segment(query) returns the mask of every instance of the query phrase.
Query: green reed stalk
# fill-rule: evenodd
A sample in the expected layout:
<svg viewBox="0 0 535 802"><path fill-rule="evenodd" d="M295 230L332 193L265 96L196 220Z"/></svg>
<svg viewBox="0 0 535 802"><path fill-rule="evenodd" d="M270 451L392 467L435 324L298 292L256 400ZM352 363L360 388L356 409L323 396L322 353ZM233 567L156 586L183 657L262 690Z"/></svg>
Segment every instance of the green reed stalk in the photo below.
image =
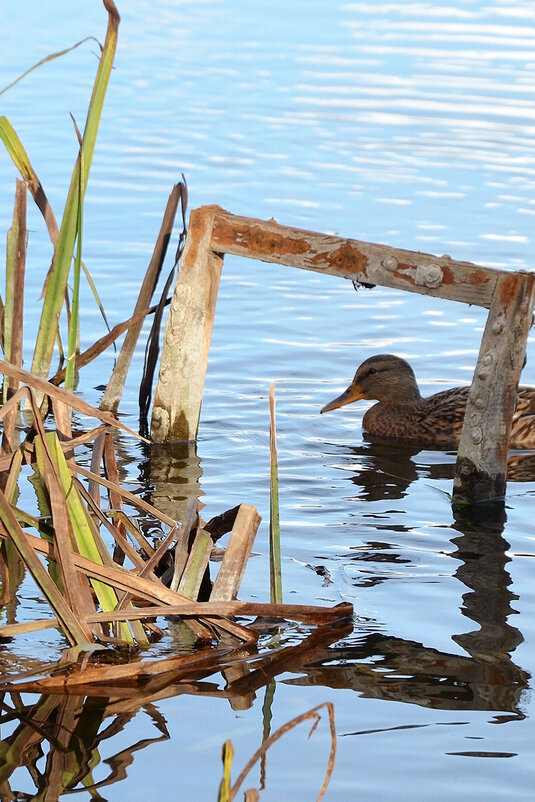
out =
<svg viewBox="0 0 535 802"><path fill-rule="evenodd" d="M75 245L79 220L79 207L83 202L96 141L103 105L116 50L118 26L120 18L114 3L110 0L103 0L109 16L107 33L94 85L83 136L81 149L72 176L69 191L51 268L48 278L35 350L32 365L32 372L41 378L47 376L50 368L57 328Z"/></svg>
<svg viewBox="0 0 535 802"><path fill-rule="evenodd" d="M276 408L275 399L275 383L271 383L269 390L270 436L270 527L269 531L270 539L270 595L271 603L282 603L282 587L281 564L280 537L279 502L278 485L278 462L277 453L275 412Z"/></svg>
<svg viewBox="0 0 535 802"><path fill-rule="evenodd" d="M68 339L67 360L65 374L65 388L73 392L76 385L76 375L75 362L78 348L79 338L80 283L82 243L83 211L83 198L85 194L85 186L83 182L84 170L84 159L82 143L80 141L80 154L79 189L77 209L76 244L76 253L73 272L73 285Z"/></svg>

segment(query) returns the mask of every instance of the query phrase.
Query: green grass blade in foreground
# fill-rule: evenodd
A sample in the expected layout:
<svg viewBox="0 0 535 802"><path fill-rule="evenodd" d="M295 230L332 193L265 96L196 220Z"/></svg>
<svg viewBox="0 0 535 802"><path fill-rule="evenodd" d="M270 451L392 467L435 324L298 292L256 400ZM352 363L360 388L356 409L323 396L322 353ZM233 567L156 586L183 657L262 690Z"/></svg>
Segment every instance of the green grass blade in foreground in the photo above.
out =
<svg viewBox="0 0 535 802"><path fill-rule="evenodd" d="M46 290L32 366L32 373L43 378L48 374L52 357L56 332L73 255L78 221L78 206L84 199L80 194L80 187L86 187L100 121L103 105L116 50L118 25L120 20L115 4L109 0L103 0L109 15L108 28L90 103L83 137L82 148L83 157L78 157L73 173L57 244Z"/></svg>
<svg viewBox="0 0 535 802"><path fill-rule="evenodd" d="M21 557L43 593L48 600L62 625L65 634L73 645L87 644L87 638L83 627L66 603L61 593L52 580L46 569L32 547L28 542L25 534L15 516L14 511L2 492L0 490L0 518L11 539L14 543Z"/></svg>
<svg viewBox="0 0 535 802"><path fill-rule="evenodd" d="M18 365L22 365L24 288L26 261L27 230L26 225L27 187L25 182L17 178L12 225L7 235L6 256L6 278L5 301L3 320L3 349L5 357L9 362ZM13 392L19 386L17 381L4 376L3 397L3 404L7 402L9 385ZM5 437L8 426L7 422L3 432ZM11 424L14 428L14 419Z"/></svg>
<svg viewBox="0 0 535 802"><path fill-rule="evenodd" d="M232 760L234 752L231 740L226 740L222 749L223 775L219 789L218 798L218 802L230 802L231 774Z"/></svg>
<svg viewBox="0 0 535 802"><path fill-rule="evenodd" d="M2 342L3 352L6 360L12 362L12 350L11 346L13 327L13 318L16 264L17 260L17 251L19 236L19 225L17 217L17 209L15 204L12 225L7 234L6 251L5 303L4 307L3 324L3 337ZM7 402L7 392L9 380L9 376L3 376L3 382L2 403Z"/></svg>
<svg viewBox="0 0 535 802"><path fill-rule="evenodd" d="M83 556L99 564L104 564L93 535L88 514L84 504L73 482L71 474L57 436L55 432L47 432L47 440L49 449L66 501L67 507L79 553ZM110 611L116 608L118 602L116 591L110 585L95 579L90 580L103 611ZM132 637L127 625L123 622L120 626L120 638L126 642L133 643Z"/></svg>
<svg viewBox="0 0 535 802"><path fill-rule="evenodd" d="M74 270L72 296L69 324L67 358L65 376L65 387L72 392L75 388L76 378L75 362L79 337L79 308L82 238L83 214L83 204L82 200L85 194L84 175L84 157L82 143L78 128L74 122L76 132L80 142L80 153L79 188L77 208L76 243L76 254L74 264Z"/></svg>
<svg viewBox="0 0 535 802"><path fill-rule="evenodd" d="M270 597L272 603L282 603L282 589L281 566L279 509L278 480L278 466L276 436L275 409L275 384L271 383L269 390L270 434L270 559Z"/></svg>
<svg viewBox="0 0 535 802"><path fill-rule="evenodd" d="M8 119L4 116L0 116L0 138L3 142L9 155L24 179L30 183L39 181L31 164L24 148L19 138Z"/></svg>

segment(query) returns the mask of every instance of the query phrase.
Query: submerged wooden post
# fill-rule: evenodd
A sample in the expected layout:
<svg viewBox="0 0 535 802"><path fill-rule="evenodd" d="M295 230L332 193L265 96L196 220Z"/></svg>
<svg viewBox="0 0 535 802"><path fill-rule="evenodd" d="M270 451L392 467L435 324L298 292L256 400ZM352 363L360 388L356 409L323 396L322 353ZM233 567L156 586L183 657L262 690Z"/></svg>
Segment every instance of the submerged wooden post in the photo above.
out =
<svg viewBox="0 0 535 802"><path fill-rule="evenodd" d="M165 442L196 439L205 380L208 356L223 258L220 254L213 252L210 245L214 216L219 207L206 206L191 212L189 228L165 331L158 384L156 389L151 422L151 437L156 442Z"/></svg>
<svg viewBox="0 0 535 802"><path fill-rule="evenodd" d="M489 311L470 392L459 446L454 485L454 502L488 501L503 497L506 485L507 459L517 388L525 357L527 338L532 321L535 292L535 273L502 273L498 280Z"/></svg>

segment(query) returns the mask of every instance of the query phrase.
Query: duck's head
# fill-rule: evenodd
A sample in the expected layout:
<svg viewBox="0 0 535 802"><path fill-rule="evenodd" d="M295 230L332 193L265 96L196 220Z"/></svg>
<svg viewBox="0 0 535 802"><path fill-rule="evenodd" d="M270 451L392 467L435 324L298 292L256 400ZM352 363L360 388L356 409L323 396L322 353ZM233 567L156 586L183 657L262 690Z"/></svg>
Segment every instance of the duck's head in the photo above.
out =
<svg viewBox="0 0 535 802"><path fill-rule="evenodd" d="M421 400L414 373L410 365L402 358L389 354L373 356L363 362L357 370L350 386L339 396L327 404L321 409L321 414L361 399L376 400L381 402L404 405L413 403Z"/></svg>

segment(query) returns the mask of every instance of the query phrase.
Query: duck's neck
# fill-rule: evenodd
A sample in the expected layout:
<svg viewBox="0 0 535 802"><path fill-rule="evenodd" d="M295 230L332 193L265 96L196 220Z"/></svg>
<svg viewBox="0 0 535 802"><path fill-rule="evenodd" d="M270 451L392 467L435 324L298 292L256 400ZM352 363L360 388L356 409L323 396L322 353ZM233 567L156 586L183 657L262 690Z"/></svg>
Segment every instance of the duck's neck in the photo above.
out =
<svg viewBox="0 0 535 802"><path fill-rule="evenodd" d="M415 381L407 381L404 376L399 378L394 378L390 385L387 398L378 400L396 406L419 407L424 401L420 393L418 386Z"/></svg>

